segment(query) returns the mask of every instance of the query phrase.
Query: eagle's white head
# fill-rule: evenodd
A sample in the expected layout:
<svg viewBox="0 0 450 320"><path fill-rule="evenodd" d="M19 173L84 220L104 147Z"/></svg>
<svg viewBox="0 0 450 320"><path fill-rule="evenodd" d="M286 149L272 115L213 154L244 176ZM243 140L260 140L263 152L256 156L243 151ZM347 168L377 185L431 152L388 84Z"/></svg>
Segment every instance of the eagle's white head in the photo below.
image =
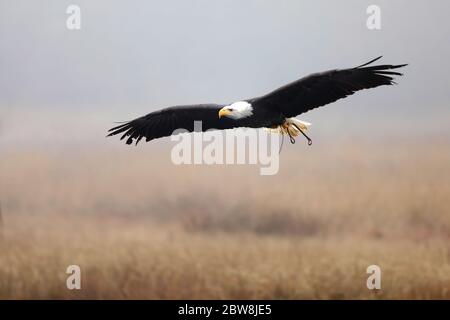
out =
<svg viewBox="0 0 450 320"><path fill-rule="evenodd" d="M240 119L248 117L252 115L253 113L253 108L251 104L245 101L239 101L231 104L220 109L218 114L219 118L223 117L227 117L237 120L235 119Z"/></svg>

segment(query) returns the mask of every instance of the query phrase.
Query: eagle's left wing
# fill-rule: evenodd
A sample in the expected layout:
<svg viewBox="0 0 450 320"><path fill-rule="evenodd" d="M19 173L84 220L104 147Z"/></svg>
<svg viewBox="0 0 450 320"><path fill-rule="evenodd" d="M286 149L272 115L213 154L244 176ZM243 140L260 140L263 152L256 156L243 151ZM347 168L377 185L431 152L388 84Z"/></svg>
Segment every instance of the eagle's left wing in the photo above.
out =
<svg viewBox="0 0 450 320"><path fill-rule="evenodd" d="M381 58L381 56L369 62L354 68L338 70L332 70L320 73L312 74L280 88L266 95L253 100L253 104L263 106L267 108L277 109L286 117L293 117L313 109L333 102L339 99L344 98L360 90L374 88L383 85L390 85L394 84L393 75L401 76L402 73L390 71L407 65L388 65L366 66Z"/></svg>

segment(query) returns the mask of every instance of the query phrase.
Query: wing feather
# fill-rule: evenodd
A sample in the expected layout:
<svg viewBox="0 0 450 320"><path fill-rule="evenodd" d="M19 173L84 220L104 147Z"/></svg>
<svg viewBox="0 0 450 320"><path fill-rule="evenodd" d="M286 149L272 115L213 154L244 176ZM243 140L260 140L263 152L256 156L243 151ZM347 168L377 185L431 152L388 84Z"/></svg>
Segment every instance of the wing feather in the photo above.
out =
<svg viewBox="0 0 450 320"><path fill-rule="evenodd" d="M312 74L280 88L264 96L254 99L254 105L262 106L280 111L286 117L293 117L313 109L333 102L351 95L360 90L378 87L378 86L395 84L393 76L401 76L401 72L389 71L406 66L406 64L398 65L389 65L367 66L381 58L381 56L364 64L354 68L338 70L339 69L318 73Z"/></svg>
<svg viewBox="0 0 450 320"><path fill-rule="evenodd" d="M227 129L240 126L240 122L226 118L218 119L218 112L224 105L210 104L204 104L200 105L174 106L150 113L144 116L122 124L110 129L107 136L113 136L122 133L121 140L127 138L126 143L131 145L134 141L136 145L144 138L148 141L158 138L172 135L175 130L180 129L184 129L190 132L194 131L194 121L201 121L203 131L211 129Z"/></svg>

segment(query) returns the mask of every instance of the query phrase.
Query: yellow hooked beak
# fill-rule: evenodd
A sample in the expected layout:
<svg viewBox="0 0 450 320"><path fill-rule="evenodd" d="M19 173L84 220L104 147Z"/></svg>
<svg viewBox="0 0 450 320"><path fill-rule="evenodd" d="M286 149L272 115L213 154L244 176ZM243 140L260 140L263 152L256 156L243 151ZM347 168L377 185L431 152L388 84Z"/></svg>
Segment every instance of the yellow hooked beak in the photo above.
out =
<svg viewBox="0 0 450 320"><path fill-rule="evenodd" d="M225 108L220 109L218 114L219 118L230 115L231 113L232 112L228 109L226 108L228 107L223 107Z"/></svg>

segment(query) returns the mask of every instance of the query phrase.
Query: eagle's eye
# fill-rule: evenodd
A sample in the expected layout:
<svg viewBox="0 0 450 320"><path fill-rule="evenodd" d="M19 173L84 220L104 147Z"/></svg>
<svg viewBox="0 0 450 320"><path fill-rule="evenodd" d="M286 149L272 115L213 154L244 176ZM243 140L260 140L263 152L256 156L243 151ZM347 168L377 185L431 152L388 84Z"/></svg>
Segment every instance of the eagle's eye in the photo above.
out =
<svg viewBox="0 0 450 320"><path fill-rule="evenodd" d="M235 110L232 108L228 108L229 111L232 112Z"/></svg>

